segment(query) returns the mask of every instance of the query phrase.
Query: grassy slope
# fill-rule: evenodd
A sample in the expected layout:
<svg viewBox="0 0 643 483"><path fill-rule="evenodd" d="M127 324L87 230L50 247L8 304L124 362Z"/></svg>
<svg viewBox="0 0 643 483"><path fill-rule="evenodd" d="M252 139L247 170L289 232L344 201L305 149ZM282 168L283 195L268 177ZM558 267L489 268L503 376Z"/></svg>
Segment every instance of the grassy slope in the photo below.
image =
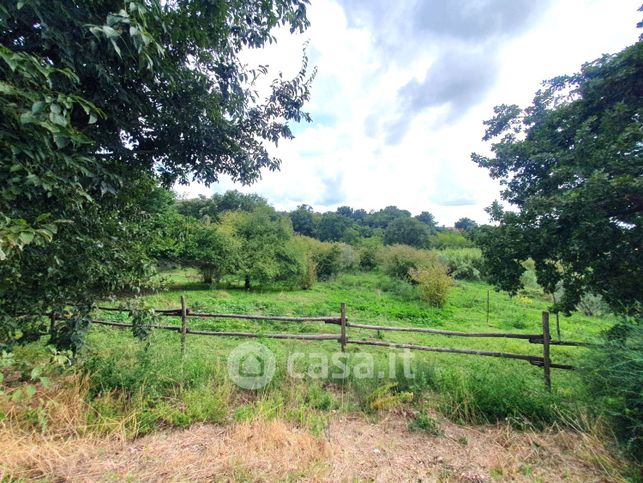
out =
<svg viewBox="0 0 643 483"><path fill-rule="evenodd" d="M587 398L574 372L555 371L553 376L554 392L549 396L543 389L542 370L525 362L462 355L413 352L414 378L380 376L366 380L291 380L285 373L287 356L293 352L330 354L339 350L337 342L310 342L261 339L277 356L277 374L270 385L256 394L237 390L226 379L226 355L245 339L188 336L186 358L180 360L178 336L174 333L155 332L148 348L125 331L96 327L90 332L86 366L94 373L93 386L98 414L123 411L125 402L115 403L115 394L126 394L138 403L135 433L144 432L162 423L186 425L194 421L221 421L231 416L237 419L276 415L307 424L315 430L324 426L328 410L335 408L373 410L407 400L419 410L436 409L457 421L488 421L507 419L517 423L545 424L561 419L561 412L573 417L583 411ZM388 325L422 326L464 331L502 331L536 333L540 331L540 314L549 304L545 300L515 297L491 291L490 317L487 325L485 308L488 285L476 282L458 282L444 308L433 308L411 298L408 287L380 274L345 274L330 282L319 283L312 290L247 292L239 289L213 290L199 283L195 274L187 270L168 274L171 288L167 291L143 297L145 305L158 308L177 308L181 294L185 295L191 310L280 315L337 315L340 302L346 302L350 321ZM519 340L450 338L442 336L387 332L382 335L384 340L448 347L474 348L540 355L543 347ZM290 323L190 319L190 326L213 330L234 330L258 332L337 332L339 327L317 323L294 324ZM607 325L609 321L577 315L561 318L563 340L589 340ZM348 345L349 362L358 363L360 354L367 352L374 355L377 366L387 373L389 349ZM574 363L584 349L556 347L552 349L555 362ZM373 338L375 333L350 328L351 338ZM123 315L102 313L103 318L124 319ZM173 319L163 318L164 323L179 323Z"/></svg>

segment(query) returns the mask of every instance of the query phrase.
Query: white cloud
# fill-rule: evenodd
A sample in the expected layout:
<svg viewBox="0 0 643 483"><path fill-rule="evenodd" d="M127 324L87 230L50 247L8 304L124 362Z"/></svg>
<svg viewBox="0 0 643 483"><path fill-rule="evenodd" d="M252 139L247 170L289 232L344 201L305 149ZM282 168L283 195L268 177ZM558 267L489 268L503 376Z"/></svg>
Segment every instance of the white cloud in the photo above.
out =
<svg viewBox="0 0 643 483"><path fill-rule="evenodd" d="M483 133L482 121L491 116L493 106L502 103L528 104L543 79L577 71L581 64L609 52L615 52L636 41L639 33L635 28L638 2L631 0L570 0L540 3L542 12L532 12L521 33L517 29L493 39L434 39L425 30L416 37L403 29L414 2L391 17L400 19L389 23L350 19L344 7L332 0L315 0L309 8L310 29L301 36L279 31L277 44L260 51L248 52L244 60L250 64L269 64L273 72L283 71L289 77L299 70L303 44L308 39L310 60L319 70L308 107L315 122L294 128L296 138L269 150L284 161L280 172L264 173L262 180L250 187L237 186L227 179L210 188L194 185L177 189L188 196L235 189L262 194L279 209L291 209L304 202L324 211L345 204L358 208L377 209L393 204L416 213L426 210L432 212L440 223L450 225L463 215L484 223L487 219L484 208L499 197L499 186L470 160L471 152L487 152L489 148L480 141ZM477 57L474 70L458 64L468 58L452 59L465 43L473 41L487 44L479 51L490 58ZM400 112L400 90L410 85L417 91L412 105ZM394 126L400 127L399 144L389 144ZM445 95L446 102L434 101L439 94ZM493 35L481 27L479 35ZM359 11L363 12L371 6L366 2Z"/></svg>

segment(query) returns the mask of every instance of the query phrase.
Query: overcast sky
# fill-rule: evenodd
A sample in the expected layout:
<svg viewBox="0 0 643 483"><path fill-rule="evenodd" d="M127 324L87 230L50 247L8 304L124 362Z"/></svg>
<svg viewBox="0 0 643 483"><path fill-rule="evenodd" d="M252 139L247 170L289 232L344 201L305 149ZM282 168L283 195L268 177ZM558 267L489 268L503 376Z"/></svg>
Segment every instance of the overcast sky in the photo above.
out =
<svg viewBox="0 0 643 483"><path fill-rule="evenodd" d="M412 212L431 211L439 223L449 226L464 215L482 223L488 221L484 208L499 197L499 186L469 159L472 152L488 153L488 146L481 141L484 120L491 117L493 106L504 102L527 106L542 80L579 70L580 65L605 53L614 53L638 40L639 0L312 0L308 15L312 25L302 36L278 31L278 44L246 55L248 64L269 64L272 72L293 76L300 67L302 45L308 40L310 64L319 68L308 107L314 122L292 126L296 138L269 150L284 161L280 172L265 172L262 180L247 188L232 183L228 178L209 188L194 184L176 189L184 197L236 189L263 195L278 209L289 210L305 202L321 212L345 205L374 211L391 204Z"/></svg>

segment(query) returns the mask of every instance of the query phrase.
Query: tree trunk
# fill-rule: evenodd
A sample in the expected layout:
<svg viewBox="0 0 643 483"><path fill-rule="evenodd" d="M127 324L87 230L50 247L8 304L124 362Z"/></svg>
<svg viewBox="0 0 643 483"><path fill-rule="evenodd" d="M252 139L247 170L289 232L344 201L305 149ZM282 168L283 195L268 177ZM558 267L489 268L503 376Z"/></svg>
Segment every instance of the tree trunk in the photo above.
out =
<svg viewBox="0 0 643 483"><path fill-rule="evenodd" d="M201 269L202 279L204 283L212 284L213 280L213 270L209 268L203 268Z"/></svg>
<svg viewBox="0 0 643 483"><path fill-rule="evenodd" d="M245 276L245 280L244 287L246 290L250 290L251 286L250 282L250 278L249 274L246 274Z"/></svg>

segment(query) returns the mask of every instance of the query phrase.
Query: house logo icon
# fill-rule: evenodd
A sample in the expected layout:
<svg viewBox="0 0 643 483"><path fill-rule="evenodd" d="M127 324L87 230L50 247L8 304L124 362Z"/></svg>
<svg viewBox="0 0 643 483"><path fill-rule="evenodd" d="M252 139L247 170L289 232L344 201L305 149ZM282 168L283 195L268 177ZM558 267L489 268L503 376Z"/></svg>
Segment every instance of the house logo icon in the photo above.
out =
<svg viewBox="0 0 643 483"><path fill-rule="evenodd" d="M228 373L233 382L243 389L255 390L265 387L270 381L274 375L276 366L274 354L264 345L254 342L247 342L238 346L232 351L228 357Z"/></svg>

